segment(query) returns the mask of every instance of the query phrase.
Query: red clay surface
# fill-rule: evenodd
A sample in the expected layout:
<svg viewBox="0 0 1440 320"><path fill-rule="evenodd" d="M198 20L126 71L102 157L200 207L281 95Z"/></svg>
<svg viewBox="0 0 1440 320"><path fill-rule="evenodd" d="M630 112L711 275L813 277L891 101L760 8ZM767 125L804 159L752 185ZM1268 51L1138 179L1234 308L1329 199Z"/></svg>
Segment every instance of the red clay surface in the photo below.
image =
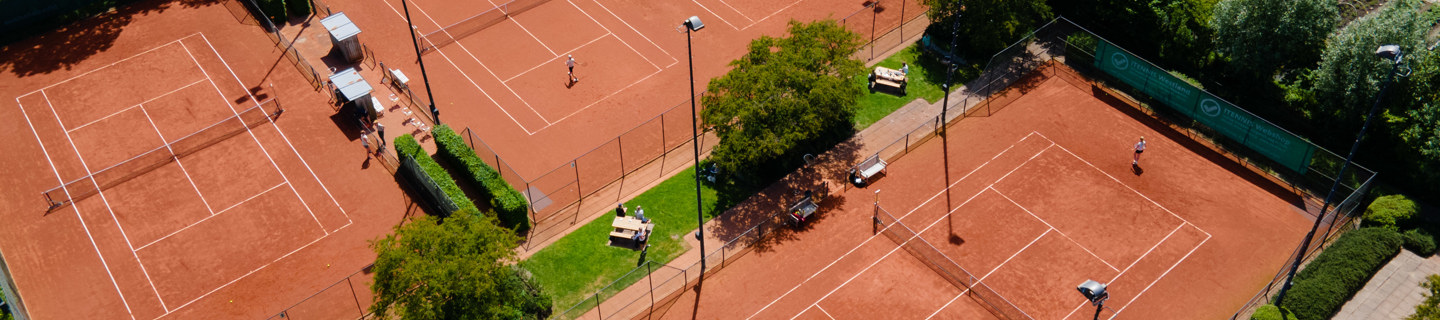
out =
<svg viewBox="0 0 1440 320"><path fill-rule="evenodd" d="M889 165L888 174L867 188L852 188L833 200L841 203L792 238L729 262L695 290L683 291L674 302L653 315L665 318L837 319L859 317L910 319L993 317L974 296L995 303L999 295L1035 319L1084 319L1094 311L1073 288L1088 278L1110 284L1111 298L1103 315L1127 319L1215 319L1229 316L1270 279L1310 222L1294 206L1300 198L1260 178L1232 163L1214 162L1215 153L1160 124L1130 116L1128 107L1057 77L1033 77L1024 82L1025 91L998 113L974 115L953 125L947 139L934 138ZM909 227L925 241L966 270L997 295L970 293L955 298L959 290L886 237L875 236L871 221L877 190L881 207ZM1131 146L1142 134L1150 142L1140 171L1130 170ZM949 184L945 179L941 143L948 143Z"/></svg>
<svg viewBox="0 0 1440 320"><path fill-rule="evenodd" d="M336 125L324 94L312 91L257 27L239 23L222 5L194 6L146 0L94 21L67 30L7 47L0 59L7 62L0 84L0 131L11 141L4 184L0 184L0 221L0 247L30 316L36 319L254 319L270 317L374 261L365 242L389 231L403 216L417 211L386 170L365 157L362 147ZM53 212L47 212L41 192L177 140L270 98L277 98L287 112L272 121L249 121L250 129ZM368 296L347 293L348 308L300 307L312 319L360 313L359 300ZM52 45L55 37L69 37L71 42L102 45L104 50ZM368 291L368 282L362 277L346 288ZM58 51L46 58L19 48Z"/></svg>

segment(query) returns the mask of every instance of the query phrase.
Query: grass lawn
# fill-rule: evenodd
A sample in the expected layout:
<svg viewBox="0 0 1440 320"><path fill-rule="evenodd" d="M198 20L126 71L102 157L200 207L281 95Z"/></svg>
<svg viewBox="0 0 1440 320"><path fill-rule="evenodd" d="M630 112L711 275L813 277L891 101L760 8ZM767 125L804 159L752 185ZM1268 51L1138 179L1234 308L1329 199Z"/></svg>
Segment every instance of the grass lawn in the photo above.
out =
<svg viewBox="0 0 1440 320"><path fill-rule="evenodd" d="M520 263L532 273L545 292L551 294L554 302L554 310L558 313L589 297L603 286L619 278L636 267L639 257L639 251L607 245L613 215L607 214L592 221L536 253ZM655 223L647 259L660 263L668 262L687 250L687 244L680 238L699 227L695 215L695 184L694 171L692 166L624 204L632 213L636 205L643 206L647 218ZM723 208L716 208L717 192L706 183L702 189L707 221ZM607 294L612 294L640 278L633 276Z"/></svg>
<svg viewBox="0 0 1440 320"><path fill-rule="evenodd" d="M856 130L862 130L916 99L922 99L931 104L940 101L944 94L941 85L945 82L944 66L933 57L921 55L919 44L914 44L891 56L875 65L899 70L904 62L911 66L907 85L906 96L900 97L885 91L871 92L867 89L861 98L857 101L856 114L854 119ZM953 81L956 87L978 76L979 70L975 65L963 65L956 71ZM855 83L863 88L868 87L867 75L862 75L855 78Z"/></svg>

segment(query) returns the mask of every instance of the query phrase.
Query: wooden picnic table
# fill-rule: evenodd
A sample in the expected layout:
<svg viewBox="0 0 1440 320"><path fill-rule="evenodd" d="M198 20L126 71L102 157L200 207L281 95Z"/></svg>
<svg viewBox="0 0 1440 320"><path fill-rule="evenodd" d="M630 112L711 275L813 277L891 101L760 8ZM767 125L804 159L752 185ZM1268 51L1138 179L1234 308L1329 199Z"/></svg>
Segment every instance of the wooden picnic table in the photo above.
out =
<svg viewBox="0 0 1440 320"><path fill-rule="evenodd" d="M880 66L876 66L872 72L871 77L872 81L871 85L883 85L897 89L903 94L905 91L907 80L906 74L900 70L892 69Z"/></svg>

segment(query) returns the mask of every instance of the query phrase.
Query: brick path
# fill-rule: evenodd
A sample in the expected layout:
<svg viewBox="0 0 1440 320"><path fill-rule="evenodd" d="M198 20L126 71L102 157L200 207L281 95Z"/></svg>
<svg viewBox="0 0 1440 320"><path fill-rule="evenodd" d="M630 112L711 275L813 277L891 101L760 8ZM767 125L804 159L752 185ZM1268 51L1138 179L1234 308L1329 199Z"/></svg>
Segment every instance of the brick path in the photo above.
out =
<svg viewBox="0 0 1440 320"><path fill-rule="evenodd" d="M1440 274L1440 255L1423 258L1407 250L1401 250L1400 254L1395 257L1370 279L1363 289L1346 303L1333 319L1340 320L1389 320L1402 319L1414 312L1414 307L1423 301L1426 289L1418 285L1431 274Z"/></svg>

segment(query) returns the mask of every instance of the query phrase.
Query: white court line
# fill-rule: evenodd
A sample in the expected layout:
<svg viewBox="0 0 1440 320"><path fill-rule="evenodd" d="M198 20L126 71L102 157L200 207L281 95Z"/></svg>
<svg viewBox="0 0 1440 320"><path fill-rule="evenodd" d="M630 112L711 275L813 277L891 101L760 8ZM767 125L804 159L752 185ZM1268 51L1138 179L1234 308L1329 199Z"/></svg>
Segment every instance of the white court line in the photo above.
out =
<svg viewBox="0 0 1440 320"><path fill-rule="evenodd" d="M987 166L994 160L1007 153L1013 148L1030 137L1029 134L1001 151L994 156L954 182L949 184L921 203L897 219L902 220L926 204L947 192L953 186L963 181L976 171ZM817 276L847 257L872 240L880 236L880 233L876 233L863 241L825 266L766 305L747 318L752 318L769 307Z"/></svg>
<svg viewBox="0 0 1440 320"><path fill-rule="evenodd" d="M76 212L76 217L100 260L104 268L124 306L131 319L135 320L134 315L110 268L106 259L100 252L98 245L86 223L80 213L77 206L72 203L71 208ZM44 142L40 138L36 129L19 99L30 94L26 94L16 98L17 105L20 109L38 144L42 150L46 159L67 197L72 197L59 172L57 167L50 156ZM17 279L11 278L18 290L18 283L24 282Z"/></svg>
<svg viewBox="0 0 1440 320"><path fill-rule="evenodd" d="M747 29L750 27L769 19L775 15L788 9L798 4L804 0L797 0L797 1L778 10L764 17L759 20L756 20L752 23L743 29ZM725 0L720 0L723 1Z"/></svg>
<svg viewBox="0 0 1440 320"><path fill-rule="evenodd" d="M270 117L265 117L267 121L286 143L296 157L311 175L315 181L332 201L332 202L347 220L346 224L330 232L335 232L354 222L348 214L348 213L328 189L311 167L305 159L298 151L288 137L278 125L274 123L274 119ZM230 73L237 84L244 88L243 83L234 72L226 61L208 40L208 38L201 33L201 38ZM244 91L253 103L258 107L260 102L246 87ZM296 195L305 204L304 196L297 192Z"/></svg>
<svg viewBox="0 0 1440 320"><path fill-rule="evenodd" d="M172 157L182 172L212 216L216 214L215 210L213 208L208 202L201 192L176 154L168 141L160 131L159 127L148 114L148 111L144 108L143 105L137 105L157 133L165 147L170 152Z"/></svg>
<svg viewBox="0 0 1440 320"><path fill-rule="evenodd" d="M1209 236L1204 240L1194 248L1193 248L1184 256L1159 276L1143 289L1123 307L1114 313L1117 315L1122 312L1136 301L1140 299L1144 294L1160 280L1164 278L1170 272L1181 263L1207 242L1212 237Z"/></svg>
<svg viewBox="0 0 1440 320"><path fill-rule="evenodd" d="M268 159L272 166L290 188L300 199L302 204L310 214L317 225L327 236L330 233L318 219L308 204L304 201L303 197L299 197L299 193L291 183L285 173L278 165L268 151L268 150L248 126L246 126L246 132L261 150L262 154ZM182 47L184 47L187 54L202 72L211 83L220 99L232 112L237 118L241 115L230 105L229 100L219 88L219 87L200 64L191 51L181 42ZM248 97L249 95L249 90L245 90ZM250 100L254 101L253 95ZM208 39L205 41L208 43ZM269 119L268 115L266 118ZM256 102L258 107L258 102Z"/></svg>
<svg viewBox="0 0 1440 320"><path fill-rule="evenodd" d="M500 77L482 61L458 39L452 44L457 46L470 57L495 79L500 81ZM507 84L502 81L501 83L503 87L519 100L528 108L539 117L546 122L547 126L554 123L544 118L544 115L534 109L532 105L517 93ZM420 8L421 13L434 22L428 13ZM464 70L460 70L457 65L457 69L464 73ZM444 32L448 35L450 35L448 31ZM502 109L505 108L497 103ZM420 9L417 3L417 9ZM438 49L435 51L442 51Z"/></svg>
<svg viewBox="0 0 1440 320"><path fill-rule="evenodd" d="M119 63L138 57L171 45L183 39L194 35L193 33L193 34L182 37L167 43L119 60L64 80L55 83L45 87L30 92L17 97L17 103L19 98L30 95L73 80L107 68Z"/></svg>
<svg viewBox="0 0 1440 320"><path fill-rule="evenodd" d="M287 182L283 182L271 187L235 204L211 215L203 218L190 224L134 249L136 251L142 250L154 244L158 243L192 227L200 224L206 221L242 204L267 193L279 187L287 184Z"/></svg>
<svg viewBox="0 0 1440 320"><path fill-rule="evenodd" d="M829 311L824 310L823 307L819 306L818 303L813 306L818 309L830 319L835 320L833 319L837 319L832 315L827 312Z"/></svg>
<svg viewBox="0 0 1440 320"><path fill-rule="evenodd" d="M132 251L132 256L136 261L162 306L165 310L169 311L168 307L164 301L160 296L156 287L151 279L147 269L134 250L134 246L124 229L119 223L112 206L110 205L103 189L94 179L89 179L96 189L112 220L116 222L116 227L122 236L127 246ZM91 176L94 174L90 169L82 154L68 132L66 132L65 136L81 163L82 167L86 172L87 176ZM61 128L65 127L56 110L52 102L48 100L48 96L44 91L40 91L42 96L50 106L51 111ZM72 203L78 215L79 211L78 206Z"/></svg>
<svg viewBox="0 0 1440 320"><path fill-rule="evenodd" d="M567 0L567 3L571 4L572 6L592 20L595 24L600 26L609 34L614 35L613 31L597 20L587 12L574 3L573 1ZM621 42L653 66L659 69L660 67L643 54L637 50L626 41L617 36L615 38Z"/></svg>
<svg viewBox="0 0 1440 320"><path fill-rule="evenodd" d="M658 49L662 51L664 54L672 59L672 63L665 68L678 63L678 59L672 54L671 54L661 46L646 36L631 25L625 19L621 18L598 0L593 0L591 1L598 5L608 13L610 13L615 19L620 21L628 27L634 32L639 35ZM583 8L581 12L584 12Z"/></svg>
<svg viewBox="0 0 1440 320"><path fill-rule="evenodd" d="M449 58L449 55L445 55L445 50L436 49L434 53L439 53L445 61L451 63L451 66L455 66L455 70L460 75L465 77L465 81L469 81L469 85L474 86L481 95L485 95L485 98L490 99L491 104L495 104L495 108L500 108L500 112L504 112L505 117L510 117L511 123L515 123L522 130L526 131L526 135L534 135L535 131L530 131L525 125L520 123L520 120L517 120L516 115L510 114L510 110L506 110L500 103L500 101L495 101L495 97L491 97L490 92L485 92L485 88L480 88L480 84L475 84L475 79L470 77L464 69L459 68L459 63L455 63L454 59ZM395 6L390 6L390 1L380 0L386 7L390 7L390 12L395 13L395 16L399 16L402 22L409 22L405 18L405 14L400 13L400 10L395 9ZM417 5L414 9L424 15L426 20L429 20L437 26L440 24L428 13L425 13L425 9L421 9ZM443 26L441 30L445 30Z"/></svg>
<svg viewBox="0 0 1440 320"><path fill-rule="evenodd" d="M201 79L171 91L149 99L143 101L135 105L122 109L104 117L92 121L66 130L67 133L75 131L87 126L101 121L140 106L178 91L183 90L189 87L202 82L206 79Z"/></svg>
<svg viewBox="0 0 1440 320"><path fill-rule="evenodd" d="M1103 258L1098 256L1088 248L1074 240L1075 239L1064 232L1059 230L1042 218L1035 214L1027 208L1021 205L1009 197L999 190L994 188L993 184L987 188L994 191L999 195L1003 197L1010 202L1046 225L1051 229L1055 230L1060 235L1100 261L1113 270L1119 272L1120 270ZM998 184L999 180L996 181Z"/></svg>
<svg viewBox="0 0 1440 320"><path fill-rule="evenodd" d="M1181 223L1166 236L1159 241L1126 268L1105 283L1112 283L1124 275L1145 258L1157 248L1171 237L1182 228L1188 224L1185 223ZM1064 319L1068 319L1070 315L1072 315L1086 305L1089 301L1081 303L1074 308L1072 310Z"/></svg>
<svg viewBox="0 0 1440 320"><path fill-rule="evenodd" d="M519 22L518 15L512 15L506 12L506 17L513 22L523 30L526 34L530 36L534 39L548 51L553 55L557 54L545 44L525 27ZM486 0L494 7L499 7L491 0Z"/></svg>
<svg viewBox="0 0 1440 320"><path fill-rule="evenodd" d="M968 288L963 290L960 294L958 294L942 306L938 308L928 316L926 318L927 320L932 319L942 311L952 304L971 290L968 289Z"/></svg>
<svg viewBox="0 0 1440 320"><path fill-rule="evenodd" d="M752 23L749 25L754 25L757 21L749 17L742 11L736 8L735 7L724 0L717 0L719 1L723 4L742 16L744 18L750 21Z"/></svg>
<svg viewBox="0 0 1440 320"><path fill-rule="evenodd" d="M626 86L590 103L583 107L574 111L555 121L555 123L561 122L576 114L577 114L593 106L625 91L634 86L639 84L660 73L663 70L658 70Z"/></svg>
<svg viewBox="0 0 1440 320"><path fill-rule="evenodd" d="M699 6L706 11L710 13L715 17L719 19L726 24L732 27L732 29L738 30L742 30L741 28L737 28L734 24L731 24L728 20L717 14L713 11L701 3L697 0L690 0L694 3Z"/></svg>
<svg viewBox="0 0 1440 320"><path fill-rule="evenodd" d="M514 79L524 75L542 66L549 65L551 62L561 58L561 55L557 55L553 58L549 59L515 75L501 81L507 83ZM603 34L598 37L587 42L578 47L562 53L563 54L569 54L604 38L614 34L606 32L608 33Z"/></svg>

